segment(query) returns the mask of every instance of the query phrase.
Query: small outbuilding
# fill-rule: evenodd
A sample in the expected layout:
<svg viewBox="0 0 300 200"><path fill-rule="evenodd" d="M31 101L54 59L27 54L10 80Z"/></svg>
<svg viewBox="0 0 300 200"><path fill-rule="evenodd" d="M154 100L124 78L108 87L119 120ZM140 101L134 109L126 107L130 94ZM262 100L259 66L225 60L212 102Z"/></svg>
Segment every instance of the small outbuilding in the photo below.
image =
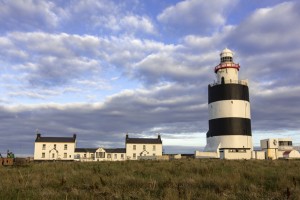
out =
<svg viewBox="0 0 300 200"><path fill-rule="evenodd" d="M296 150L288 150L290 151L285 151L283 154L283 158L286 159L299 159L300 157L300 153Z"/></svg>

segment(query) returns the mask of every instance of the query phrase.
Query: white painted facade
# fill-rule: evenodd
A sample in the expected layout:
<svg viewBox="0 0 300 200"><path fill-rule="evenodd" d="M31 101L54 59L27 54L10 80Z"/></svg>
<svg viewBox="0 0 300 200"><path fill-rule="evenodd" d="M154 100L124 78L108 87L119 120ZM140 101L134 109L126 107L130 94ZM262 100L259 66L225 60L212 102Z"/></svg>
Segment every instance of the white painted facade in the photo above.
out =
<svg viewBox="0 0 300 200"><path fill-rule="evenodd" d="M253 157L251 158L259 160L265 160L266 159L265 154L265 152L263 151L253 151Z"/></svg>
<svg viewBox="0 0 300 200"><path fill-rule="evenodd" d="M292 141L292 139L290 138L267 138L269 139L264 139L260 141L261 148L264 152L265 150L266 158L267 159L273 159L271 160L277 159L284 158L284 153L293 150Z"/></svg>
<svg viewBox="0 0 300 200"><path fill-rule="evenodd" d="M126 159L126 153L125 149L108 149L100 148L96 149L86 148L79 148L75 150L75 160L78 161L84 162L99 161L125 161Z"/></svg>
<svg viewBox="0 0 300 200"><path fill-rule="evenodd" d="M220 158L219 151L211 152L207 152L195 151L195 158L199 159L210 158Z"/></svg>
<svg viewBox="0 0 300 200"><path fill-rule="evenodd" d="M131 160L146 159L146 157L149 157L149 159L153 157L160 156L162 156L162 151L163 151L161 138L159 134L158 138L154 138L156 139L150 138L129 138L127 134L126 137L126 158L127 160Z"/></svg>
<svg viewBox="0 0 300 200"><path fill-rule="evenodd" d="M249 149L220 149L220 159L238 160L242 159L246 159L248 160L252 158L252 151Z"/></svg>
<svg viewBox="0 0 300 200"><path fill-rule="evenodd" d="M136 144L128 144L127 142L126 147L126 156L128 160L138 160L139 157L154 156L162 156L162 144L147 144L143 143L139 144L135 143Z"/></svg>
<svg viewBox="0 0 300 200"><path fill-rule="evenodd" d="M74 160L74 151L76 147L76 134L72 137L68 138L58 137L43 137L39 134L37 134L37 138L35 142L34 151L34 160L44 161L49 160L61 160L70 161Z"/></svg>
<svg viewBox="0 0 300 200"><path fill-rule="evenodd" d="M95 159L95 155L96 149L93 149L89 148L85 149L83 148L79 150L79 148L77 149L75 149L74 158L75 161L87 162L94 161Z"/></svg>

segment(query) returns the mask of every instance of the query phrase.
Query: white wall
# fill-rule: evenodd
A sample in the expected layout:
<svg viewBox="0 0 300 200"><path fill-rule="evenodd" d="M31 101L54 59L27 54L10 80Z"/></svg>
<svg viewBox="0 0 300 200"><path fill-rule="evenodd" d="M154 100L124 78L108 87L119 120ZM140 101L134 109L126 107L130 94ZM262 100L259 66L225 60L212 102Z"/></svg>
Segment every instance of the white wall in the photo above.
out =
<svg viewBox="0 0 300 200"><path fill-rule="evenodd" d="M126 153L106 153L106 160L109 161L125 161L126 159ZM123 158L122 156L123 154Z"/></svg>
<svg viewBox="0 0 300 200"><path fill-rule="evenodd" d="M238 70L234 68L227 68L223 69L219 69L217 73L217 82L220 83L221 83L222 77L224 77L225 82L229 82L227 83L233 82L237 82L238 80ZM227 63L225 64L222 65L234 65L236 64Z"/></svg>
<svg viewBox="0 0 300 200"><path fill-rule="evenodd" d="M74 153L75 159L75 160L85 162L90 161L94 161L95 152L76 152ZM79 159L78 157L79 155Z"/></svg>
<svg viewBox="0 0 300 200"><path fill-rule="evenodd" d="M230 152L230 150L226 149L224 149L223 152L220 152L220 158L223 159L233 160L244 159L251 159L252 155L251 150L247 150L244 152Z"/></svg>
<svg viewBox="0 0 300 200"><path fill-rule="evenodd" d="M195 151L195 158L219 158L219 154L216 150L216 152L207 152Z"/></svg>
<svg viewBox="0 0 300 200"><path fill-rule="evenodd" d="M94 152L77 152L76 151L75 156L78 154L80 155L80 159L76 159L76 160L85 162L86 161L125 161L126 159L126 153L107 153L104 148L99 148ZM84 153L87 156L85 157L84 158Z"/></svg>
<svg viewBox="0 0 300 200"><path fill-rule="evenodd" d="M140 144L136 144L127 143L126 146L126 156L128 160L137 160L139 156L162 156L162 144ZM145 151L143 148L143 146L145 145L146 149ZM135 150L133 148L135 144ZM155 149L153 149L153 146L155 146ZM134 156L135 153L135 158Z"/></svg>
<svg viewBox="0 0 300 200"><path fill-rule="evenodd" d="M74 160L75 143L63 143L55 142L57 143L41 142L35 142L34 155L34 160ZM64 145L67 145L67 150L64 149ZM45 156L44 159L42 156L44 152ZM56 148L54 148L54 146L56 143ZM45 147L43 150L43 145L45 145ZM65 156L65 152L67 156L66 158Z"/></svg>
<svg viewBox="0 0 300 200"><path fill-rule="evenodd" d="M253 158L260 160L265 160L266 159L265 156L265 151L254 151L255 157Z"/></svg>
<svg viewBox="0 0 300 200"><path fill-rule="evenodd" d="M248 148L253 149L252 142L252 136L233 135L226 135L222 136L216 136L207 138L207 144L204 151L207 152L217 152L218 150L218 148Z"/></svg>

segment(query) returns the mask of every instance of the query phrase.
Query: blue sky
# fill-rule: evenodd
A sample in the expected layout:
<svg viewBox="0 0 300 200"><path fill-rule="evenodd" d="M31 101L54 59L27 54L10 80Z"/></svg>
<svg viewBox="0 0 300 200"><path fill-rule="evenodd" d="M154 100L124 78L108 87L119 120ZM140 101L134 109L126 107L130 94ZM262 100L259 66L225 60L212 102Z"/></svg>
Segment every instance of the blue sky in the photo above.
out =
<svg viewBox="0 0 300 200"><path fill-rule="evenodd" d="M0 0L0 99L0 153L9 149L19 154L32 154L36 130L47 136L70 136L77 132L79 147L123 147L126 132L133 137L155 137L159 132L162 136L165 152L181 152L190 153L205 146L208 127L207 98L207 85L215 80L213 69L219 62L219 52L227 46L235 52L235 61L241 63L240 78L249 80L253 139L255 146L259 145L259 140L268 137L292 137L295 143L300 144L299 130L300 102L299 68L300 58L300 26L299 17L300 4L296 1L258 1L224 0L220 1L188 0L183 1L137 0L120 1L104 0L66 0L46 1L28 0L16 1Z"/></svg>

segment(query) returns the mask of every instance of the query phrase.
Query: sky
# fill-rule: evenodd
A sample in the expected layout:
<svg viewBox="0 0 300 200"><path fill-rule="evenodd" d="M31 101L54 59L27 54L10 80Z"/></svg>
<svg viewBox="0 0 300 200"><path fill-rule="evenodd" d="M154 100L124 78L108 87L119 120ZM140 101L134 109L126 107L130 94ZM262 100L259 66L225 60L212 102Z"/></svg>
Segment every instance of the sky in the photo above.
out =
<svg viewBox="0 0 300 200"><path fill-rule="evenodd" d="M240 64L239 79L248 79L250 93L252 132L254 146L258 146L261 139L272 137L278 138L291 137L296 145L300 143L300 74L300 5L299 1L221 0L163 0L80 0L57 0L53 1L25 0L16 1L0 0L0 93L0 152L5 153L8 149L19 155L32 155L37 131L44 136L55 136L70 137L77 133L77 147L98 147L111 148L124 147L126 132L131 137L156 137L161 134L165 153L191 153L206 146L206 133L208 129L207 85L215 81L214 67L219 64L219 53L226 47L234 52L234 61Z"/></svg>

